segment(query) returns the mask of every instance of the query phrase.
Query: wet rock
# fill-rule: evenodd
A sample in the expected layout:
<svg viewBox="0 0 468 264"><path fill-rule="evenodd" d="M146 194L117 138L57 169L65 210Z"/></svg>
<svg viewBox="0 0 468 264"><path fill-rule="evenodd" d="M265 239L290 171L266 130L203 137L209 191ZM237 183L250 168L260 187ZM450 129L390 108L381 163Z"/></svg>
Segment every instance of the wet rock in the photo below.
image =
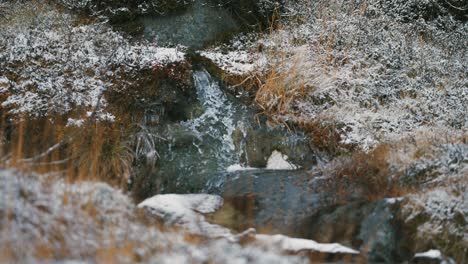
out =
<svg viewBox="0 0 468 264"><path fill-rule="evenodd" d="M251 167L262 168L266 168L268 159L274 151L278 151L285 155L287 155L292 163L300 165L302 167L309 168L316 164L315 156L309 146L309 139L300 133L289 132L285 129L280 127L270 128L262 121L261 125L254 124L244 129L244 131L238 130L234 132L234 141L237 151L241 153L241 163L246 164Z"/></svg>
<svg viewBox="0 0 468 264"><path fill-rule="evenodd" d="M138 18L138 21L144 29L144 37L149 40L154 41L163 45L173 45L180 44L194 49L198 49L210 43L222 40L239 29L238 24L232 17L230 13L226 11L223 7L217 6L211 3L202 1L195 1L194 4L183 12L169 16L145 16Z"/></svg>
<svg viewBox="0 0 468 264"><path fill-rule="evenodd" d="M191 77L191 64L187 61L181 61L175 63L156 65L150 69L142 69L123 73L118 79L113 81L114 84L105 94L109 104L109 108L121 116L132 116L142 118L142 114L146 113L156 115L152 120L162 123L166 120L182 120L187 119L190 111L189 107L195 102L196 96Z"/></svg>
<svg viewBox="0 0 468 264"><path fill-rule="evenodd" d="M347 245L351 245L362 250L366 253L367 260L373 263L396 263L410 258L410 250L408 246L409 237L402 230L402 226L403 222L397 218L398 204L392 204L385 200L377 202L353 202L343 205L334 206L325 209L312 216L304 223L308 228L306 236L321 242L335 241Z"/></svg>
<svg viewBox="0 0 468 264"><path fill-rule="evenodd" d="M382 263L394 263L410 259L412 250L410 237L403 230L403 222L398 216L399 200L384 200L376 202L369 202L361 197L358 190L349 185L350 190L356 190L344 195L339 193L336 182L341 180L314 176L304 171L285 171L248 170L224 174L225 179L214 182L208 190L223 195L226 204L217 212L210 217L211 220L240 231L248 227L256 227L260 232L273 233L279 233L316 240L321 243L330 243L337 242L349 247L358 248L364 252L364 256L368 261Z"/></svg>
<svg viewBox="0 0 468 264"><path fill-rule="evenodd" d="M330 183L328 179L313 179L309 173L300 170L292 171L257 170L249 170L226 173L208 184L207 191L213 193L217 193L223 196L226 202L231 204L235 211L244 216L245 220L241 223L232 223L239 226L234 226L235 229L242 229L247 225L261 230L265 229L271 232L300 236L305 232L301 223L310 216L322 209L337 203L339 198L338 195L326 191Z"/></svg>

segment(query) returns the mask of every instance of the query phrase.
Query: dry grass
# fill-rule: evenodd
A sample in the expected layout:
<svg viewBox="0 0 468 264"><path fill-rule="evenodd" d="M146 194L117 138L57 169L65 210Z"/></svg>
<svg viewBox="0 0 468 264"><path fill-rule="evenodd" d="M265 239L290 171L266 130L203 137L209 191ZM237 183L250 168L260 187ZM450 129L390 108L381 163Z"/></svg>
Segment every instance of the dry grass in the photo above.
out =
<svg viewBox="0 0 468 264"><path fill-rule="evenodd" d="M341 143L341 134L337 131L339 131L338 126L336 123L328 121L314 121L306 120L302 119L298 125L303 131L307 133L311 141L311 145L315 148L328 154L332 156L337 156L352 149L351 146L347 146Z"/></svg>
<svg viewBox="0 0 468 264"><path fill-rule="evenodd" d="M306 88L304 84L299 84L300 80L297 67L293 67L286 72L281 73L274 70L269 73L264 84L260 88L257 92L256 101L265 112L266 113L278 115L286 115L290 113L292 104L296 98L301 97L305 95Z"/></svg>
<svg viewBox="0 0 468 264"><path fill-rule="evenodd" d="M350 197L350 191L357 192L361 192L361 196L367 200L372 201L378 200L387 197L400 197L410 192L409 187L403 187L400 183L396 173L391 170L388 160L391 152L391 146L386 144L381 144L368 153L360 151L356 151L346 158L342 158L333 170L332 174L337 183L337 193L342 197Z"/></svg>
<svg viewBox="0 0 468 264"><path fill-rule="evenodd" d="M125 187L131 172L131 168L134 157L128 135L131 129L130 125L124 126L120 123L98 122L90 119L80 127L66 126L65 118L60 116L36 119L25 117L19 121L12 121L11 117L4 116L0 125L1 130L5 138L2 147L3 153L9 153L3 156L3 166L16 168L28 171L33 171L44 174L55 172L62 174L68 180L95 180L104 181L114 186Z"/></svg>

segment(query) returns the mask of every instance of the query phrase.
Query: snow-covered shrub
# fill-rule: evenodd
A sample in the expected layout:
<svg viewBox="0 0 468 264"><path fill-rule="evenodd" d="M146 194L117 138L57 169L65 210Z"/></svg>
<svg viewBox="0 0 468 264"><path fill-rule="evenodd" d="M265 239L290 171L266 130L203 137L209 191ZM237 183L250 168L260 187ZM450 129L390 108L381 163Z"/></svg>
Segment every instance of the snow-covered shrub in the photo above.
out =
<svg viewBox="0 0 468 264"><path fill-rule="evenodd" d="M468 9L468 5L461 0L387 0L373 0L368 3L366 13L371 16L379 16L383 15L391 17L400 21L409 22L416 20L420 18L427 20L431 20L441 16L454 15L454 16L466 21L467 17L466 12Z"/></svg>
<svg viewBox="0 0 468 264"><path fill-rule="evenodd" d="M446 254L452 257L459 263L465 263L468 259L467 255L468 235L466 231L466 227L468 220L468 167L465 161L465 165L452 173L450 178L446 182L420 192L408 195L407 200L404 204L401 214L407 228L408 232L414 232L415 246L415 250L420 251L426 248L437 248L441 250Z"/></svg>
<svg viewBox="0 0 468 264"><path fill-rule="evenodd" d="M145 100L150 100L161 95L161 88L158 83L161 76L158 71L174 72L173 67L179 63L183 64L184 52L174 48L166 48L143 42L132 42L113 30L105 23L84 19L44 2L27 2L6 5L8 16L1 18L0 33L0 103L5 119L0 120L0 128L5 129L6 141L3 146L8 153L16 151L16 144L21 146L20 153L16 153L15 158L19 163L57 165L54 169L69 169L71 173L70 178L90 178L103 180L118 185L125 184L130 175L132 162L135 156L130 134L138 130L137 125L144 114L132 116L138 107L129 107ZM173 78L178 80L183 77L173 73L165 79ZM146 93L154 94L153 98L145 97ZM189 85L185 82L180 81L181 85Z"/></svg>
<svg viewBox="0 0 468 264"><path fill-rule="evenodd" d="M406 169L402 179L407 184L432 184L443 181L457 174L468 166L468 145L460 143L458 144L443 144L439 146L434 146L432 151L419 159L407 169Z"/></svg>
<svg viewBox="0 0 468 264"><path fill-rule="evenodd" d="M468 126L468 93L466 73L466 55L465 48L468 38L467 24L453 19L448 14L429 21L414 20L410 23L404 23L385 15L370 17L366 15L367 2L332 1L298 2L288 6L290 11L283 16L294 18L285 20L281 29L259 40L256 44L261 47L261 56L266 56L268 63L264 69L264 79L256 96L262 107L274 119L281 123L286 122L298 124L308 121L326 120L336 122L344 144L358 145L367 151L393 135L407 132L423 126L446 126L461 130ZM273 86L282 86L274 90Z"/></svg>
<svg viewBox="0 0 468 264"><path fill-rule="evenodd" d="M8 18L4 18L0 27L0 77L2 84L2 95L7 97L1 107L8 109L11 114L28 114L38 116L54 113L67 113L76 109L99 110L105 108L106 102L102 95L104 91L118 84L119 76L124 74L135 73L143 69L150 69L156 64L162 64L182 60L184 53L178 53L175 49L163 48L148 44L131 43L118 33L110 29L107 25L97 23L80 25L77 17L57 10L49 5L31 4L26 3L10 7Z"/></svg>

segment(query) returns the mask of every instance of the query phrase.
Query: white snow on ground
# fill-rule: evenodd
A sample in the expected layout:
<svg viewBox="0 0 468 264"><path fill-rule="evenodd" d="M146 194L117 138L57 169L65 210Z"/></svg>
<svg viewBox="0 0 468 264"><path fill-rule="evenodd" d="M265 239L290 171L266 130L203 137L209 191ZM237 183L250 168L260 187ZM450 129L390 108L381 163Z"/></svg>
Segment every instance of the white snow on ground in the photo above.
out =
<svg viewBox="0 0 468 264"><path fill-rule="evenodd" d="M414 257L421 257L437 259L442 259L442 252L441 254L440 250L432 249L425 252L417 253L416 253Z"/></svg>
<svg viewBox="0 0 468 264"><path fill-rule="evenodd" d="M240 164L233 164L235 165L231 165L225 170L228 172L241 171L252 170L256 170L259 168L248 167L250 166L244 166Z"/></svg>
<svg viewBox="0 0 468 264"><path fill-rule="evenodd" d="M266 169L273 170L294 170L298 168L297 166L287 161L288 160L288 156L283 154L278 151L274 150L276 151L273 151L270 157L268 158L267 165Z"/></svg>
<svg viewBox="0 0 468 264"><path fill-rule="evenodd" d="M333 253L360 254L358 253L360 252L337 243L318 243L312 240L297 238L293 238L282 235L269 235L257 234L255 237L259 242L270 245L279 247L282 251L292 251L296 252L304 250L308 250L320 252Z"/></svg>
<svg viewBox="0 0 468 264"><path fill-rule="evenodd" d="M404 200L404 197L394 197L390 198L385 198L384 201L388 204L394 204L400 202Z"/></svg>
<svg viewBox="0 0 468 264"><path fill-rule="evenodd" d="M231 74L240 75L246 74L252 72L252 71L261 69L265 64L265 59L259 54L254 54L247 51L236 51L222 52L218 50L213 50L209 51L203 51L199 54L209 59L213 62L224 71Z"/></svg>

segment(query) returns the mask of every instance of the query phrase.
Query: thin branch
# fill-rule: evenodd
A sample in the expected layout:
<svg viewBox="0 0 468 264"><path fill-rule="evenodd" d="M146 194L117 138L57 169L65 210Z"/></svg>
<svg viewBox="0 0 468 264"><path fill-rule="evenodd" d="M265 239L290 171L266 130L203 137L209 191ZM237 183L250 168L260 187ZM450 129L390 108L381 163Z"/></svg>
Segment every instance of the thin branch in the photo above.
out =
<svg viewBox="0 0 468 264"><path fill-rule="evenodd" d="M455 6L451 3L450 2L449 0L444 0L449 6L457 10L462 11L468 11L468 5L465 5L465 7L459 7Z"/></svg>

